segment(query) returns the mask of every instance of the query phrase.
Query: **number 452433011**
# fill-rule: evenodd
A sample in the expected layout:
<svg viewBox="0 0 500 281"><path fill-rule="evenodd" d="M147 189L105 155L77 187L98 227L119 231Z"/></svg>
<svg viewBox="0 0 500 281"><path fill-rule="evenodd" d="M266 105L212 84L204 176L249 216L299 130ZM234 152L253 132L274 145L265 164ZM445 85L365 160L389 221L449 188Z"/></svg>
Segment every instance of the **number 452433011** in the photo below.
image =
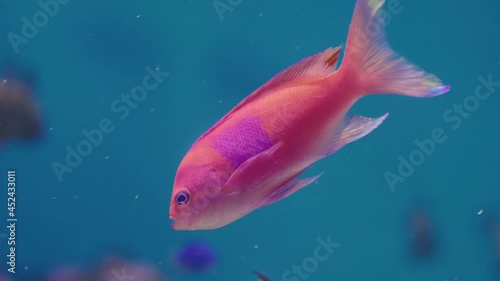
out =
<svg viewBox="0 0 500 281"><path fill-rule="evenodd" d="M15 180L16 182L15 171L9 171L8 174L8 191L7 189L8 195L8 205L9 217L13 218L14 216L15 218L15 201L16 185Z"/></svg>

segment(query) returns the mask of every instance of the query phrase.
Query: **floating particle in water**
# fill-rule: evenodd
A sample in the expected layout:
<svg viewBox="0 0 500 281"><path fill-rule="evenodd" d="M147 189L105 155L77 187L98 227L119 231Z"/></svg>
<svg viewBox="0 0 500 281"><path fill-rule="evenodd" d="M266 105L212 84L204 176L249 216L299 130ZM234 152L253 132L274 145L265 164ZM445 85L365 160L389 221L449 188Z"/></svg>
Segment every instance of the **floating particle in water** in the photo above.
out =
<svg viewBox="0 0 500 281"><path fill-rule="evenodd" d="M217 262L217 258L214 249L206 243L197 241L188 243L181 248L175 255L175 260L179 266L186 270L196 272L202 272L207 271L213 268Z"/></svg>
<svg viewBox="0 0 500 281"><path fill-rule="evenodd" d="M79 21L74 33L71 36L84 51L83 56L94 59L99 62L100 66L108 68L120 74L125 74L136 73L137 70L144 69L144 62L149 61L155 61L162 49L156 42L153 35L147 30L142 29L137 23L142 19L142 15L138 14L130 16L132 20L123 20L115 15L110 14L106 17L101 17L93 15L89 15L88 20Z"/></svg>

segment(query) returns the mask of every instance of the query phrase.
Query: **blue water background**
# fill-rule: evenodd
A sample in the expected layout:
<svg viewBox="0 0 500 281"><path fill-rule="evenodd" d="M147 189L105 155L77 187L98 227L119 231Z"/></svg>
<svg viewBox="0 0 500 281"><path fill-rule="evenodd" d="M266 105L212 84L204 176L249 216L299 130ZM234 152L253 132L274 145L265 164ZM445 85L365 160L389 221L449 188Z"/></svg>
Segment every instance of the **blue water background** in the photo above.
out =
<svg viewBox="0 0 500 281"><path fill-rule="evenodd" d="M259 269L275 280L282 280L282 274L314 253L317 237L330 237L341 246L311 274L309 280L455 280L494 280L492 244L483 227L484 215L500 212L499 142L499 87L455 130L443 117L444 113L475 93L481 75L500 82L500 5L497 1L401 0L402 12L393 15L387 27L388 39L394 49L453 87L449 94L434 99L419 99L389 95L364 97L352 110L353 114L377 117L389 112L389 118L373 133L314 165L309 174L325 173L317 182L283 201L256 212L224 228L212 231L176 232L171 229L167 213L176 168L194 140L248 94L281 70L302 58L345 42L355 1L244 1L220 18L211 1L95 1L71 0L15 53L7 35L10 31L21 35L22 17L31 18L41 7L34 1L2 1L0 59L13 59L36 70L38 77L36 98L43 113L44 138L38 143L11 141L0 149L0 179L6 187L7 168L17 170L17 278L51 266L94 261L100 253L113 246L126 248L159 268L174 280L256 280L250 270ZM439 239L436 256L431 262L415 263L408 255L407 213L417 202L426 202ZM182 274L169 259L176 247L191 239L205 240L215 247L221 260L214 271L202 276ZM68 145L74 148L84 137L81 130L97 129L102 118L110 118L116 127L74 170L59 181L52 167L54 160L64 164ZM442 128L448 137L404 183L398 183L392 191L383 176L386 171L397 173L400 155L406 158L417 148L413 140L429 138L435 128ZM122 120L110 108L113 101L142 83L148 65L171 74ZM0 244L2 261L7 253L4 239ZM3 225L7 210L0 205ZM0 202L6 201L3 191Z"/></svg>

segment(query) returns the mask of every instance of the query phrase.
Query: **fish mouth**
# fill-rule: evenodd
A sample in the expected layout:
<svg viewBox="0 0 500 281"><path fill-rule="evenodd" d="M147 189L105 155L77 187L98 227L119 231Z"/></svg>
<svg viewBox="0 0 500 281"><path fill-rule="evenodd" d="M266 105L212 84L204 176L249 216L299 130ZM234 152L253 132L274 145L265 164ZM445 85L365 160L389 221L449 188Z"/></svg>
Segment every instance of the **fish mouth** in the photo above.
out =
<svg viewBox="0 0 500 281"><path fill-rule="evenodd" d="M171 224L171 228L174 230L184 230L186 229L186 225L181 221L176 221L172 216L168 217L173 221Z"/></svg>
<svg viewBox="0 0 500 281"><path fill-rule="evenodd" d="M178 220L176 221L174 220L171 224L171 228L174 230L193 230L193 229L190 223L182 220Z"/></svg>
<svg viewBox="0 0 500 281"><path fill-rule="evenodd" d="M175 220L171 214L169 214L169 219L173 221L171 224L172 229L176 230L176 224Z"/></svg>
<svg viewBox="0 0 500 281"><path fill-rule="evenodd" d="M191 230L193 221L191 216L183 216L183 214L179 214L174 212L170 212L169 215L169 219L173 221L171 224L171 228L175 230ZM175 216L176 217L178 218L176 220Z"/></svg>
<svg viewBox="0 0 500 281"><path fill-rule="evenodd" d="M190 230L190 228L186 225L179 222L173 221L175 222L172 222L171 226L173 230Z"/></svg>

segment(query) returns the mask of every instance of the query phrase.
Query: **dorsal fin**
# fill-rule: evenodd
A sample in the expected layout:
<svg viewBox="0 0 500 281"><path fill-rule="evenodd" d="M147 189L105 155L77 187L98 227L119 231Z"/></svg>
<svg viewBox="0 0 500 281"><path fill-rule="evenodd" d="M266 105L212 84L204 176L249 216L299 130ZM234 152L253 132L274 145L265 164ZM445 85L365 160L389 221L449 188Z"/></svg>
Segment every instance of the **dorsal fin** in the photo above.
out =
<svg viewBox="0 0 500 281"><path fill-rule="evenodd" d="M253 93L252 95L261 93L272 88L278 87L290 82L300 83L302 81L320 80L332 74L335 70L336 65L341 51L341 46L333 48L329 48L324 51L310 57L305 58L279 73L269 81Z"/></svg>
<svg viewBox="0 0 500 281"><path fill-rule="evenodd" d="M237 111L246 104L256 99L270 90L285 85L290 82L299 83L304 83L325 78L334 73L341 50L340 46L334 48L330 47L324 51L312 56L305 58L279 73L270 80L247 97L238 104L211 128L197 139L200 140L210 133L228 118L232 113Z"/></svg>

